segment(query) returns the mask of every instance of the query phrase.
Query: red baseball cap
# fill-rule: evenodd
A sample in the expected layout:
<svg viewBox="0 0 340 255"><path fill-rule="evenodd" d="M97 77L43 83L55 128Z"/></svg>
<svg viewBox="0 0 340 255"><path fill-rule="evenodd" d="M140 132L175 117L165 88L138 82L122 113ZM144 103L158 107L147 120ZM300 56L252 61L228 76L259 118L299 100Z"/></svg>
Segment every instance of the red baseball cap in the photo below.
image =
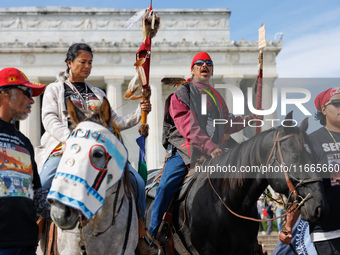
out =
<svg viewBox="0 0 340 255"><path fill-rule="evenodd" d="M335 95L340 93L340 87L333 87L335 88L331 88L324 91L319 94L314 101L315 105L317 109L317 110L321 111L321 107L327 103L331 97Z"/></svg>
<svg viewBox="0 0 340 255"><path fill-rule="evenodd" d="M212 61L212 60L208 53L204 52L199 52L201 53L196 54L192 61L191 68L193 67L195 62L198 60L208 60Z"/></svg>
<svg viewBox="0 0 340 255"><path fill-rule="evenodd" d="M9 88L12 86L23 85L21 86L29 87L32 91L32 97L34 97L38 96L42 94L46 86L45 84L35 83L31 83L23 72L18 69L11 67L7 68L5 68L0 71L0 89L5 87L5 86Z"/></svg>

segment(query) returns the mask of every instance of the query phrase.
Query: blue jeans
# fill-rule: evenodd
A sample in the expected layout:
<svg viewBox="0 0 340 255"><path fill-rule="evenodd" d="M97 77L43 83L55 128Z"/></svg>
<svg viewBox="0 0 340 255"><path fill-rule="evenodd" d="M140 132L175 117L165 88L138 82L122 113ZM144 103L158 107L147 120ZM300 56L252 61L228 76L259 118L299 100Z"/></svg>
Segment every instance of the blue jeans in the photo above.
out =
<svg viewBox="0 0 340 255"><path fill-rule="evenodd" d="M41 184L44 189L50 190L54 176L55 176L57 168L61 159L61 157L50 157L44 164L41 171L39 175L40 176Z"/></svg>
<svg viewBox="0 0 340 255"><path fill-rule="evenodd" d="M279 233L283 228L282 223L282 218L278 218L277 221L277 227ZM281 216L283 214L283 210L281 208L277 207L276 208L275 212L276 216L277 217Z"/></svg>
<svg viewBox="0 0 340 255"><path fill-rule="evenodd" d="M159 226L162 220L163 215L167 210L172 198L178 189L181 183L188 172L188 170L181 156L176 152L174 156L168 159L165 165L162 177L159 186L156 191L156 194L154 202L151 213L151 219L149 231L152 236L156 236Z"/></svg>
<svg viewBox="0 0 340 255"><path fill-rule="evenodd" d="M128 163L130 174L130 179L136 196L138 208L140 210L142 218L144 219L146 203L145 199L145 183L143 179L133 167L129 164ZM42 187L48 190L51 188L52 182L54 177L56 173L57 168L59 164L61 157L51 157L44 163L40 176Z"/></svg>
<svg viewBox="0 0 340 255"><path fill-rule="evenodd" d="M25 247L21 248L14 248L0 249L0 255L36 255L36 247Z"/></svg>
<svg viewBox="0 0 340 255"><path fill-rule="evenodd" d="M128 163L129 168L131 184L132 184L134 191L136 195L137 203L138 208L141 214L142 219L144 219L145 214L146 200L145 187L145 183L143 179L137 171L129 164Z"/></svg>

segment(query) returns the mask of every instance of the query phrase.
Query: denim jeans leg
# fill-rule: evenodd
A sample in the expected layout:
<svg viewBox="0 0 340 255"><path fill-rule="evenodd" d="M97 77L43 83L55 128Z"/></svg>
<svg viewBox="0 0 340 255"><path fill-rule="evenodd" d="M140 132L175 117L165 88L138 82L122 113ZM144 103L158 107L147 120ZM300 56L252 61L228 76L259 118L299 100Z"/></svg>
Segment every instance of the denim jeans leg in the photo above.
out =
<svg viewBox="0 0 340 255"><path fill-rule="evenodd" d="M61 157L51 157L45 162L39 175L40 177L42 187L48 190L51 188L52 182L54 177L56 173L57 168L61 159Z"/></svg>
<svg viewBox="0 0 340 255"><path fill-rule="evenodd" d="M145 187L145 183L143 179L135 169L129 164L128 165L130 173L130 177L131 183L133 187L134 191L136 195L137 202L138 208L141 214L142 219L144 219L145 214L146 202Z"/></svg>
<svg viewBox="0 0 340 255"><path fill-rule="evenodd" d="M188 171L186 166L178 152L176 152L175 155L167 160L159 186L156 191L156 195L151 214L151 219L149 231L152 236L156 236L159 226L162 220L163 215L167 210L171 200L174 195L178 189L180 184L186 175Z"/></svg>
<svg viewBox="0 0 340 255"><path fill-rule="evenodd" d="M282 222L282 218L278 218L277 221L277 227L279 233L283 228ZM278 217L282 215L283 214L283 210L281 208L277 207L276 208L276 212L275 210L276 217Z"/></svg>

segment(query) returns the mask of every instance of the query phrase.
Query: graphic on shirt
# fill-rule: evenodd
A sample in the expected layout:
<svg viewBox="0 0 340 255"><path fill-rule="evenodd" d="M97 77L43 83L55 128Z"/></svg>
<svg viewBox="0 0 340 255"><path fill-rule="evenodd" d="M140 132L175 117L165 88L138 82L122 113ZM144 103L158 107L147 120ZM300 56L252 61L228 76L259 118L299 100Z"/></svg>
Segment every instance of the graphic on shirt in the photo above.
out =
<svg viewBox="0 0 340 255"><path fill-rule="evenodd" d="M33 199L33 188L32 184L33 178L33 172L31 160L29 152L24 148L8 143L0 142L0 197L9 196L16 196L25 197Z"/></svg>
<svg viewBox="0 0 340 255"><path fill-rule="evenodd" d="M330 171L330 173L331 185L334 186L340 185L340 171L339 173L340 167L340 153L336 153L338 154L330 154L326 157L328 157L329 169L333 169L333 171Z"/></svg>
<svg viewBox="0 0 340 255"><path fill-rule="evenodd" d="M85 97L82 95L87 105L88 109L92 111L93 112L98 112L100 108L101 104L100 100L95 96L90 96L89 94L88 99L87 99L86 95ZM74 105L79 108L82 109L83 107L81 101L78 96L79 95L71 95L70 98ZM93 94L92 92L91 94Z"/></svg>

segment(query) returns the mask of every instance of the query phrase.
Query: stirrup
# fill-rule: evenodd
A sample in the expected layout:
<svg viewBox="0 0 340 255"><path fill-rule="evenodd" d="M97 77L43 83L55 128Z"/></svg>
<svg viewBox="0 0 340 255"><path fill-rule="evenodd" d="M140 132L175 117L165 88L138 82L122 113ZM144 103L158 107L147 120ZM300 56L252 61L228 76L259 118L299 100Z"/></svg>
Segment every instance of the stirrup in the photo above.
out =
<svg viewBox="0 0 340 255"><path fill-rule="evenodd" d="M151 236L150 232L147 230L146 231L146 236L152 244L153 244L157 247L159 251L162 251L162 245L161 244L158 240ZM164 252L160 253L162 254Z"/></svg>
<svg viewBox="0 0 340 255"><path fill-rule="evenodd" d="M172 232L172 214L168 212L165 212L163 216L162 221L160 225L157 233L156 238L161 244L165 246L167 244L168 240L168 236L170 232L171 230Z"/></svg>

